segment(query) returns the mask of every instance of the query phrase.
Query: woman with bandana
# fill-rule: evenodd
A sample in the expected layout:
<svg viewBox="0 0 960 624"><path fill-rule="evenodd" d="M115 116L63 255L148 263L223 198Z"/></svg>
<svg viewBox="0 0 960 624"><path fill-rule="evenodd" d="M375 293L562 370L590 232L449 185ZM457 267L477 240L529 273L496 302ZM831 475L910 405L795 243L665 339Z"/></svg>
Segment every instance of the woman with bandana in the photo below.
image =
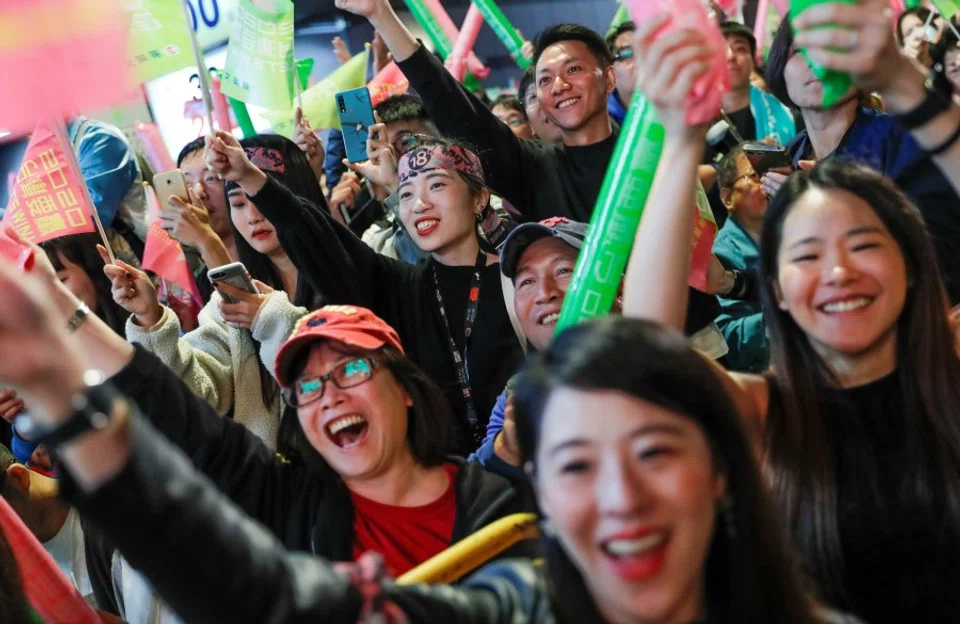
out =
<svg viewBox="0 0 960 624"><path fill-rule="evenodd" d="M222 283L199 316L200 327L181 336L181 328L176 314L158 302L156 291L146 274L124 263L108 264L105 270L112 281L115 301L131 314L126 323L126 337L154 353L187 383L191 390L214 407L221 416L231 414L271 448L276 448L283 406L279 388L269 369L262 362L272 363L280 347L302 315L321 304L315 291L303 280L277 236L276 227L262 214L260 201L253 202L236 184L228 182L224 186L239 257L261 294L249 294ZM282 137L266 135L245 139L239 150L267 176L315 202L323 201L308 161L294 143ZM307 220L308 214L322 212L313 204L305 201L290 217Z"/></svg>
<svg viewBox="0 0 960 624"><path fill-rule="evenodd" d="M505 307L495 246L506 232L501 229L482 238L478 233L478 223L488 232L489 197L478 156L461 145L448 140L421 138L399 161L399 216L411 239L432 257L415 267L378 255L332 217L313 208L309 202L263 171L249 159L237 141L227 133L218 133L208 147L208 166L239 186L276 228L279 240L292 261L314 289L324 294L327 303L359 305L370 309L396 329L410 357L440 385L459 419L462 453L470 452L478 445L497 394L522 361L523 354ZM392 153L379 153L379 159L392 159Z"/></svg>

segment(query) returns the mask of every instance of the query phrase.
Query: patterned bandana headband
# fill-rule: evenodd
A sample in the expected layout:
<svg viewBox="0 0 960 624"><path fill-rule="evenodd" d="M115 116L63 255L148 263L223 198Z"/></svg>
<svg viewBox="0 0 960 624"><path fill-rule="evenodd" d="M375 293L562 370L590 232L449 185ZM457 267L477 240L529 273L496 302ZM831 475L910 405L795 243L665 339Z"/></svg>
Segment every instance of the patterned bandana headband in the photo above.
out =
<svg viewBox="0 0 960 624"><path fill-rule="evenodd" d="M286 167L282 154L276 149L260 147L243 148L249 160L260 169L264 171L269 171L281 174L285 173Z"/></svg>
<svg viewBox="0 0 960 624"><path fill-rule="evenodd" d="M472 152L460 146L437 145L419 147L406 154L402 157L398 167L399 184L403 184L418 175L435 169L455 170L461 173L476 178L483 183L484 179L482 167L478 157Z"/></svg>

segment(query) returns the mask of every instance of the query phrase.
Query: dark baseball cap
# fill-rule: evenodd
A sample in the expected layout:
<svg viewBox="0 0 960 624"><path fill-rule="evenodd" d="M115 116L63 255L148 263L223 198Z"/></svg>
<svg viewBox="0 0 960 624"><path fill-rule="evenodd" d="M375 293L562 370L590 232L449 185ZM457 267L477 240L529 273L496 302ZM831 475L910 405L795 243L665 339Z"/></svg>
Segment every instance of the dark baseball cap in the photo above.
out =
<svg viewBox="0 0 960 624"><path fill-rule="evenodd" d="M519 260L523 253L533 242L548 237L555 237L577 250L581 250L587 231L587 224L562 217L554 217L535 223L528 223L520 225L511 232L505 241L501 250L500 261L502 274L511 279L515 277Z"/></svg>
<svg viewBox="0 0 960 624"><path fill-rule="evenodd" d="M724 37L733 36L738 36L747 40L750 46L752 56L756 58L757 50L757 42L753 31L748 27L742 23L733 21L728 21L721 25L721 31Z"/></svg>

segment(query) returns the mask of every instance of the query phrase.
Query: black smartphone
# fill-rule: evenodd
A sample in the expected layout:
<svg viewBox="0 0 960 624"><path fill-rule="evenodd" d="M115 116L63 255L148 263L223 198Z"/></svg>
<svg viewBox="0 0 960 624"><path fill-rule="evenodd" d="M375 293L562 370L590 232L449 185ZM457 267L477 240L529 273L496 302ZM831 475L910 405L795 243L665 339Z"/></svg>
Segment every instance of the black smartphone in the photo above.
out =
<svg viewBox="0 0 960 624"><path fill-rule="evenodd" d="M742 147L743 151L756 173L761 176L771 169L784 168L793 170L794 168L791 156L785 147L759 142L745 142Z"/></svg>

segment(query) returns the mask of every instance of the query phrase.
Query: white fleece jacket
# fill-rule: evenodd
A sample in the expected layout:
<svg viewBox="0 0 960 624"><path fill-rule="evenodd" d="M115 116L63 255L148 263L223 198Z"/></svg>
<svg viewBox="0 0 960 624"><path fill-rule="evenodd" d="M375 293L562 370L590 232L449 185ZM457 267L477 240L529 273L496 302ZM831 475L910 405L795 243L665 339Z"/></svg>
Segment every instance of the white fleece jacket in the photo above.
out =
<svg viewBox="0 0 960 624"><path fill-rule="evenodd" d="M283 291L276 291L269 296L256 315L250 332L233 328L225 324L219 310L220 294L215 292L200 314L198 328L182 336L178 317L165 306L160 322L152 328L144 328L136 324L131 316L126 325L126 336L129 341L138 343L156 355L180 377L195 394L210 404L221 415L226 415L232 407L234 419L248 428L272 449L276 447L282 400L278 395L271 406L264 405L261 389L261 380L255 344L250 335L260 343L259 357L273 376L276 356L281 346L289 336L297 320L308 312L305 308L294 306Z"/></svg>

